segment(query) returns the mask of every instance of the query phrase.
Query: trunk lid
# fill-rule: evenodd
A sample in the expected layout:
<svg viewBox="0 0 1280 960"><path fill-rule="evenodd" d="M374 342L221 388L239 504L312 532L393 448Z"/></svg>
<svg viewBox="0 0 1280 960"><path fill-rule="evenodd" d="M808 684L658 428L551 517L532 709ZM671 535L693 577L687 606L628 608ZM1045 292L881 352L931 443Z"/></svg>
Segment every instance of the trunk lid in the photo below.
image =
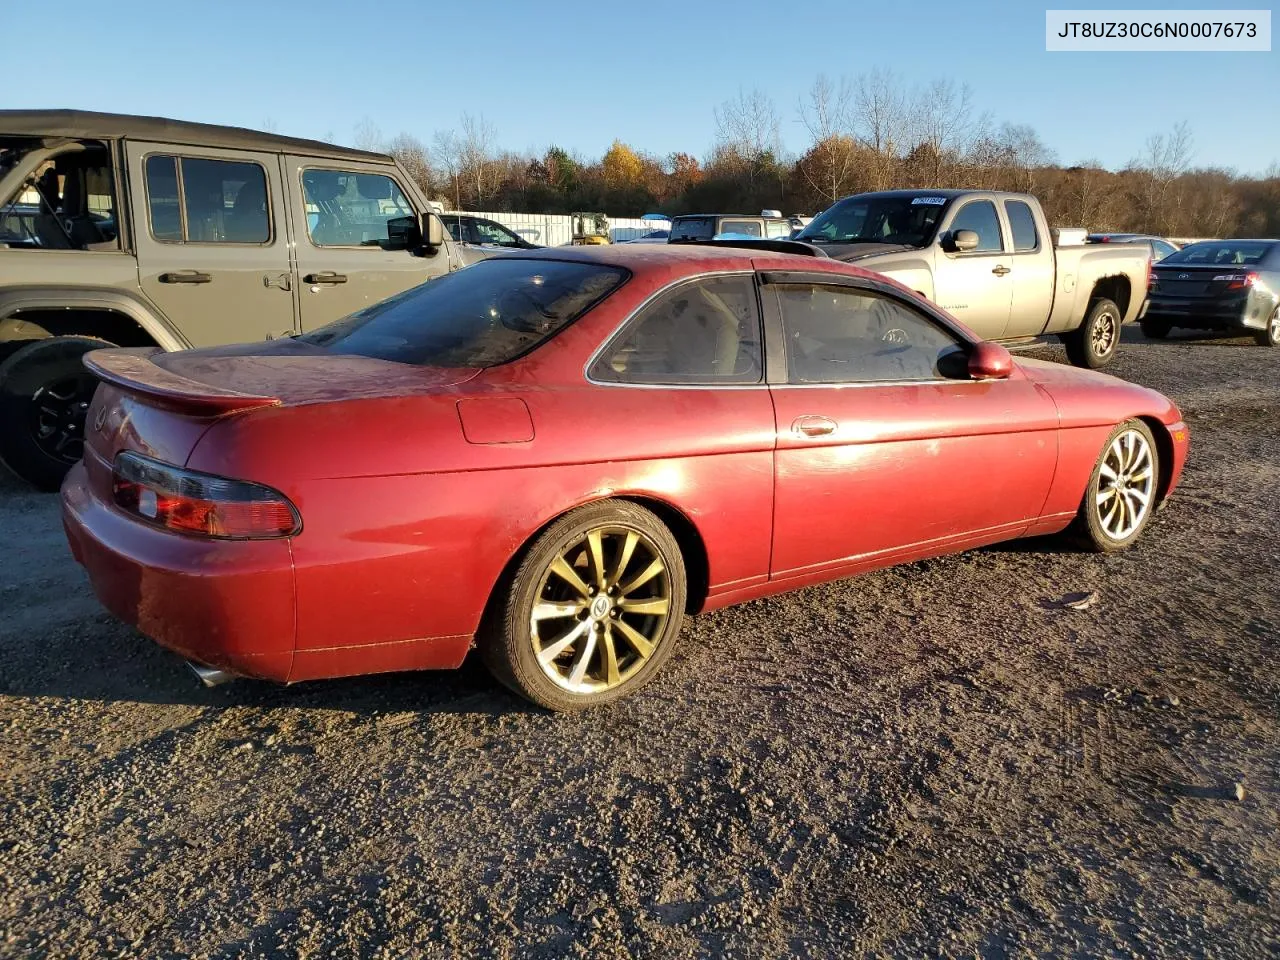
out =
<svg viewBox="0 0 1280 960"><path fill-rule="evenodd" d="M1165 297L1181 299L1218 299L1236 292L1231 287L1232 283L1239 284L1238 290L1242 294L1247 293L1244 283L1249 271L1248 267L1236 265L1163 265L1157 262L1151 272L1156 284L1151 288L1151 297L1156 298Z"/></svg>

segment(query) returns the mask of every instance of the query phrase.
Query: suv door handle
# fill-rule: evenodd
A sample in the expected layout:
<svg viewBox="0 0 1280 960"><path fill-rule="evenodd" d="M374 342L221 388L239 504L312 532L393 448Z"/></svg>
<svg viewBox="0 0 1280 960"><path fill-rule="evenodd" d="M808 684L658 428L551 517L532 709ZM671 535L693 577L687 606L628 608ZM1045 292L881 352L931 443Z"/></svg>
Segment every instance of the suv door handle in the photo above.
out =
<svg viewBox="0 0 1280 960"><path fill-rule="evenodd" d="M337 273L332 271L326 271L322 272L306 274L303 278L305 283L312 284L339 284L346 283L348 279L346 275Z"/></svg>
<svg viewBox="0 0 1280 960"><path fill-rule="evenodd" d="M162 283L176 283L201 284L211 282L212 277L209 273L193 270L186 270L182 271L161 273L157 279Z"/></svg>
<svg viewBox="0 0 1280 960"><path fill-rule="evenodd" d="M998 276L1003 276L1011 272L1011 268L1006 267L1002 265L1000 265L992 269L992 273Z"/></svg>
<svg viewBox="0 0 1280 960"><path fill-rule="evenodd" d="M263 275L263 284L265 288L278 287L284 291L289 291L291 288L290 274L285 273L274 275Z"/></svg>
<svg viewBox="0 0 1280 960"><path fill-rule="evenodd" d="M808 438L815 438L829 435L835 432L837 426L836 422L826 417L813 415L798 417L792 424L792 432L798 436Z"/></svg>

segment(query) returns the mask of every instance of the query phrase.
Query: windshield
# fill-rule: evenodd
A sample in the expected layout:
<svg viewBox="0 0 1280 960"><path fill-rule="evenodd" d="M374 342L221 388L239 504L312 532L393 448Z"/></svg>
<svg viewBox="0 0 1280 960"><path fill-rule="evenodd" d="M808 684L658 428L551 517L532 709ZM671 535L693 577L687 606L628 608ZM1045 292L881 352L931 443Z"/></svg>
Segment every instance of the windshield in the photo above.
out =
<svg viewBox="0 0 1280 960"><path fill-rule="evenodd" d="M948 202L945 197L923 193L913 196L860 195L841 200L818 216L796 236L796 240L820 243L846 243L867 242L890 243L925 246L932 237Z"/></svg>
<svg viewBox="0 0 1280 960"><path fill-rule="evenodd" d="M673 242L683 240L710 240L716 234L716 217L684 217L674 220L670 233L669 240Z"/></svg>
<svg viewBox="0 0 1280 960"><path fill-rule="evenodd" d="M1217 241L1192 244L1169 255L1159 262L1163 265L1185 264L1190 265L1241 265L1258 264L1266 255L1272 244L1261 242L1232 241Z"/></svg>
<svg viewBox="0 0 1280 960"><path fill-rule="evenodd" d="M298 338L331 351L412 364L450 368L494 366L515 359L547 340L616 289L629 276L623 269L591 263L522 259L506 256L483 261L407 291Z"/></svg>

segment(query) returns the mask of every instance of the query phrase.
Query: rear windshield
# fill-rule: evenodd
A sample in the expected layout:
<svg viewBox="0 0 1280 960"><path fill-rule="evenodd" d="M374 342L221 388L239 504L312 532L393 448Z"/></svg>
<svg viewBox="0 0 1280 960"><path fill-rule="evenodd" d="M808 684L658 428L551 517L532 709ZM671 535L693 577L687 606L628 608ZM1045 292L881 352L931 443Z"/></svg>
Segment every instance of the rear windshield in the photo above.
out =
<svg viewBox="0 0 1280 960"><path fill-rule="evenodd" d="M1159 262L1163 265L1185 264L1190 265L1221 265L1225 266L1257 264L1266 256L1272 245L1264 242L1232 241L1216 241L1192 244L1169 255Z"/></svg>
<svg viewBox="0 0 1280 960"><path fill-rule="evenodd" d="M716 232L716 217L687 217L674 219L670 235L669 241L690 240L709 240L713 238Z"/></svg>
<svg viewBox="0 0 1280 960"><path fill-rule="evenodd" d="M337 352L411 364L451 368L492 366L513 360L547 340L616 289L629 276L623 269L591 263L525 259L504 256L487 260L415 287L297 339Z"/></svg>

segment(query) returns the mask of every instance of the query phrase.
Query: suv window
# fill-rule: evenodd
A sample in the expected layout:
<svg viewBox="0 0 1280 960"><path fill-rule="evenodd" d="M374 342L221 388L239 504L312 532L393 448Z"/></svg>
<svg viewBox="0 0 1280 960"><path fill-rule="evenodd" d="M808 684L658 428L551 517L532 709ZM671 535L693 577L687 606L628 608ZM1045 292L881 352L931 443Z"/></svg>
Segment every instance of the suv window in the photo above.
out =
<svg viewBox="0 0 1280 960"><path fill-rule="evenodd" d="M748 274L707 278L679 284L661 295L635 318L593 366L589 374L596 380L624 383L677 384L735 384L760 382L762 374L761 327L754 279Z"/></svg>
<svg viewBox="0 0 1280 960"><path fill-rule="evenodd" d="M157 240L198 243L267 243L271 238L271 228L267 205L267 188L265 170L258 163L160 155L152 155L146 159L146 181L149 215L153 235Z"/></svg>
<svg viewBox="0 0 1280 960"><path fill-rule="evenodd" d="M552 337L615 290L629 275L622 269L598 264L503 257L486 260L419 285L297 339L336 352L411 364L450 368L494 366L515 359Z"/></svg>
<svg viewBox="0 0 1280 960"><path fill-rule="evenodd" d="M718 233L726 233L741 234L761 238L762 232L761 222L753 220L735 220L725 219L720 222Z"/></svg>
<svg viewBox="0 0 1280 960"><path fill-rule="evenodd" d="M766 233L766 237L772 239L786 239L790 237L793 228L789 222L785 221L766 221L765 225Z"/></svg>
<svg viewBox="0 0 1280 960"><path fill-rule="evenodd" d="M936 380L957 376L955 360L963 354L960 340L927 317L902 302L872 292L848 287L804 284L778 284L769 287L775 291L786 339L789 382L798 384Z"/></svg>
<svg viewBox="0 0 1280 960"><path fill-rule="evenodd" d="M958 212L950 227L952 237L958 231L963 229L972 230L978 234L979 242L973 253L990 252L999 252L1004 249L999 222L994 204L988 200L975 200L964 205Z"/></svg>
<svg viewBox="0 0 1280 960"><path fill-rule="evenodd" d="M413 215L414 211L396 182L386 175L349 171L310 168L302 172L302 183L307 215L307 230L312 243L317 246L384 246L388 240L387 221Z"/></svg>
<svg viewBox="0 0 1280 960"><path fill-rule="evenodd" d="M709 240L714 236L716 229L714 217L683 217L674 219L669 241L692 240Z"/></svg>
<svg viewBox="0 0 1280 960"><path fill-rule="evenodd" d="M478 242L484 244L493 244L515 246L520 246L520 240L514 233L503 226L493 221L482 219L473 220L473 228Z"/></svg>
<svg viewBox="0 0 1280 960"><path fill-rule="evenodd" d="M1034 250L1038 245L1038 236L1035 223L1034 216L1029 205L1021 201L1010 200L1005 202L1005 210L1010 224L1014 252Z"/></svg>

